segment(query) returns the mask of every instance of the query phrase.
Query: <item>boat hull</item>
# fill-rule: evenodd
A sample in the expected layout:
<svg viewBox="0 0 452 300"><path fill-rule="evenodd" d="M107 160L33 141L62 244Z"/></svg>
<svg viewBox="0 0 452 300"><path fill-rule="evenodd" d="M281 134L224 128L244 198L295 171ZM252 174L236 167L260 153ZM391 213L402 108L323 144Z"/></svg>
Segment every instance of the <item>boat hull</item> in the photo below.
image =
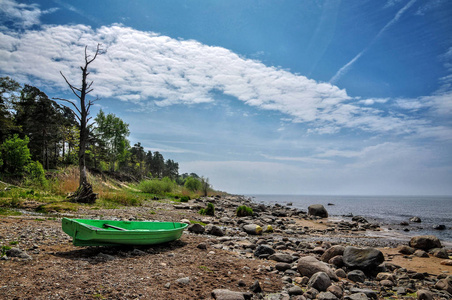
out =
<svg viewBox="0 0 452 300"><path fill-rule="evenodd" d="M184 230L189 224L173 222L144 222L122 221L100 220L76 219L62 218L62 228L64 232L72 237L74 246L109 246L132 245L151 245L164 243L176 240L180 238Z"/></svg>

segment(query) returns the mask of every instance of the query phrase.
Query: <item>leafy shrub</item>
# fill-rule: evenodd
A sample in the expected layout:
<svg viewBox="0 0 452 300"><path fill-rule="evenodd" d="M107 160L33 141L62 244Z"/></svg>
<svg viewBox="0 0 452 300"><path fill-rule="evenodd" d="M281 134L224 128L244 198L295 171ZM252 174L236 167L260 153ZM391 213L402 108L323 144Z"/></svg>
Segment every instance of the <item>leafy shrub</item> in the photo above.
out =
<svg viewBox="0 0 452 300"><path fill-rule="evenodd" d="M22 176L26 166L29 161L31 156L29 148L28 149L29 138L25 137L23 140L19 138L17 134L11 138L4 141L0 146L3 164L3 167L7 173L17 176Z"/></svg>
<svg viewBox="0 0 452 300"><path fill-rule="evenodd" d="M239 217L251 216L253 215L253 211L252 208L248 207L244 205L240 206L239 206L236 211L236 215Z"/></svg>
<svg viewBox="0 0 452 300"><path fill-rule="evenodd" d="M195 192L202 189L202 183L198 180L192 177L188 177L185 182L184 187L193 192Z"/></svg>
<svg viewBox="0 0 452 300"><path fill-rule="evenodd" d="M25 168L28 175L29 184L32 184L41 186L45 186L47 181L45 177L45 172L41 163L37 161L31 161Z"/></svg>
<svg viewBox="0 0 452 300"><path fill-rule="evenodd" d="M215 209L213 203L208 203L206 208L201 209L199 212L201 215L207 215L214 216L215 214Z"/></svg>
<svg viewBox="0 0 452 300"><path fill-rule="evenodd" d="M180 198L180 202L188 202L190 199L190 197L188 196L181 196Z"/></svg>

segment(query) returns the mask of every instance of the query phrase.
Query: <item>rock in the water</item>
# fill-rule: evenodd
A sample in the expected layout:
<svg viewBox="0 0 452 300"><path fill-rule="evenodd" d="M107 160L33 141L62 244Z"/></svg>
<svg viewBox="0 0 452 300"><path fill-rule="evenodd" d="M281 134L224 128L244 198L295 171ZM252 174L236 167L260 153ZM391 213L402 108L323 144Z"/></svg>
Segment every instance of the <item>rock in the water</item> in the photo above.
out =
<svg viewBox="0 0 452 300"><path fill-rule="evenodd" d="M414 222L419 223L421 222L421 219L418 217L412 217L411 219L410 217L410 222Z"/></svg>
<svg viewBox="0 0 452 300"><path fill-rule="evenodd" d="M438 230L445 230L446 228L446 226L442 224L435 224L437 225L433 225L433 229Z"/></svg>
<svg viewBox="0 0 452 300"><path fill-rule="evenodd" d="M308 214L313 216L317 216L322 218L326 218L328 217L328 213L324 206L320 204L313 204L315 205L310 205L308 208Z"/></svg>
<svg viewBox="0 0 452 300"><path fill-rule="evenodd" d="M324 272L316 272L318 273L313 274L308 283L308 287L310 287L314 288L319 291L326 291L327 289L331 284L331 280L328 274Z"/></svg>
<svg viewBox="0 0 452 300"><path fill-rule="evenodd" d="M275 250L269 246L267 245L259 245L256 249L254 253L254 256L259 257L263 255L271 255L275 253Z"/></svg>
<svg viewBox="0 0 452 300"><path fill-rule="evenodd" d="M339 255L343 255L343 253L345 249L345 247L341 245L335 245L326 250L322 255L320 259L321 261L325 262L329 262L330 259L334 257Z"/></svg>
<svg viewBox="0 0 452 300"><path fill-rule="evenodd" d="M364 270L373 269L379 265L384 262L384 257L383 253L379 250L375 248L359 248L351 246L347 246L344 251L343 257L344 263L346 266L352 269L359 269Z"/></svg>
<svg viewBox="0 0 452 300"><path fill-rule="evenodd" d="M347 275L347 279L348 279L354 282L358 282L363 283L366 279L366 277L363 271L359 270L352 270L354 271L350 271Z"/></svg>
<svg viewBox="0 0 452 300"><path fill-rule="evenodd" d="M316 273L319 272L323 272L327 274L330 278L337 281L338 279L337 277L331 268L326 264L316 259L315 257L311 256L305 256L307 257L302 257L298 260L297 267L298 270L302 276L305 276L310 277Z"/></svg>
<svg viewBox="0 0 452 300"><path fill-rule="evenodd" d="M422 236L416 236L412 238L411 239L409 243L410 246L417 249L421 249L427 251L433 248L442 248L441 242L440 241L436 236L430 235L424 235Z"/></svg>
<svg viewBox="0 0 452 300"><path fill-rule="evenodd" d="M205 228L201 224L195 223L191 225L187 228L188 231L198 234L203 234L205 232Z"/></svg>
<svg viewBox="0 0 452 300"><path fill-rule="evenodd" d="M254 224L247 224L243 226L244 231L249 234L256 235L261 235L263 230L261 226Z"/></svg>
<svg viewBox="0 0 452 300"><path fill-rule="evenodd" d="M211 292L213 298L219 300L245 300L243 293L239 292L232 291L225 289L216 289Z"/></svg>
<svg viewBox="0 0 452 300"><path fill-rule="evenodd" d="M216 236L224 236L224 234L223 230L219 227L218 226L209 224L205 227L205 231L208 235L209 234Z"/></svg>

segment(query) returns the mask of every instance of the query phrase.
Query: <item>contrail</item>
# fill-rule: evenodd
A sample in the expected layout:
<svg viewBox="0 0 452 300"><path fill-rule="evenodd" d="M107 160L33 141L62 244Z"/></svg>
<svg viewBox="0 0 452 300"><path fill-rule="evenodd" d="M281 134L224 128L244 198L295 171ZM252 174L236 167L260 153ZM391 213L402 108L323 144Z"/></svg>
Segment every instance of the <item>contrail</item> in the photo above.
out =
<svg viewBox="0 0 452 300"><path fill-rule="evenodd" d="M417 0L411 0L411 1L407 3L404 7L399 10L393 19L386 24L378 33L367 46L350 61L346 64L340 69L337 72L330 80L329 82L333 84L335 84L339 79L341 77L348 72L349 68L372 46L388 28L395 24L405 11L411 7L416 1Z"/></svg>

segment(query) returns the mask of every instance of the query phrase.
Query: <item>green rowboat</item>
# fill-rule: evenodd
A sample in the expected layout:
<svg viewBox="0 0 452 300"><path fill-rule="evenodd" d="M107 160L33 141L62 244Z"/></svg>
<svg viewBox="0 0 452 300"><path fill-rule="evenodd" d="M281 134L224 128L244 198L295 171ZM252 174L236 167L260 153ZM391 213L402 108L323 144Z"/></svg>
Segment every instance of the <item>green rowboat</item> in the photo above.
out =
<svg viewBox="0 0 452 300"><path fill-rule="evenodd" d="M73 244L76 246L109 246L132 245L148 245L159 244L179 239L188 224L173 222L150 222L128 221L99 220L81 219L76 219L62 218L62 228L64 232L73 238Z"/></svg>

